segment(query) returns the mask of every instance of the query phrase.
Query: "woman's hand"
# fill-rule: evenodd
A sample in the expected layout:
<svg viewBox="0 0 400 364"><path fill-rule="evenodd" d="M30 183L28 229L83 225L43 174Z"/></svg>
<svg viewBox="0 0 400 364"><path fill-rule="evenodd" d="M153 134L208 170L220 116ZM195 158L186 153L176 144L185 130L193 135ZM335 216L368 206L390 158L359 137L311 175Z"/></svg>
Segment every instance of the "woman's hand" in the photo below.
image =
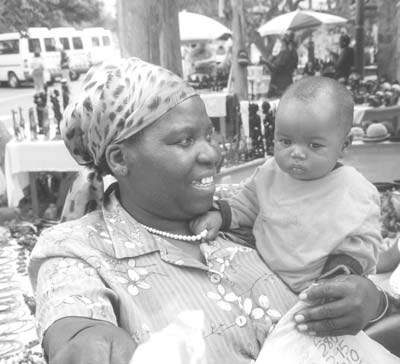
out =
<svg viewBox="0 0 400 364"><path fill-rule="evenodd" d="M317 284L310 287L299 295L300 299L316 305L297 312L294 318L298 330L312 335L323 336L334 336L350 334L354 335L364 328L369 322L380 314L379 309L380 309L381 293L371 281L364 277L353 275L341 275L332 279L321 281Z"/></svg>
<svg viewBox="0 0 400 364"><path fill-rule="evenodd" d="M44 348L48 347L47 351L49 358L49 364L77 364L81 363L90 364L128 364L137 346L137 345L126 331L111 324L93 320L87 325L83 326L80 330L75 333L66 341L60 342L58 337L51 337L57 334L62 327L66 327L67 332L70 326L58 322L70 319L68 318L60 320L51 326L45 337Z"/></svg>

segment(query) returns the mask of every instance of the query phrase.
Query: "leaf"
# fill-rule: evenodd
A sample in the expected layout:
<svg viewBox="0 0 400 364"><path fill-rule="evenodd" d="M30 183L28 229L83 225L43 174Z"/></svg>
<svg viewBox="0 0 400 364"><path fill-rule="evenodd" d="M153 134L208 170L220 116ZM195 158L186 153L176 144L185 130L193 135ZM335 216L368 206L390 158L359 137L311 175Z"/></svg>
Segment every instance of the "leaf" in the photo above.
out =
<svg viewBox="0 0 400 364"><path fill-rule="evenodd" d="M116 276L115 279L116 281L123 284L127 284L129 282L126 278L118 276Z"/></svg>
<svg viewBox="0 0 400 364"><path fill-rule="evenodd" d="M231 304L227 302L223 301L218 301L217 304L222 310L227 311L231 311L232 309Z"/></svg>
<svg viewBox="0 0 400 364"><path fill-rule="evenodd" d="M135 282L139 280L140 278L139 274L134 270L133 269L129 269L128 271L128 275L131 280L135 281Z"/></svg>
<svg viewBox="0 0 400 364"><path fill-rule="evenodd" d="M88 305L93 303L88 297L84 296L77 296L78 299L84 303Z"/></svg>
<svg viewBox="0 0 400 364"><path fill-rule="evenodd" d="M264 310L260 308L255 308L251 313L251 317L256 320L262 318L264 315Z"/></svg>
<svg viewBox="0 0 400 364"><path fill-rule="evenodd" d="M250 298L246 298L244 301L243 305L243 309L246 314L249 315L250 315L250 314L252 310L253 304L251 299Z"/></svg>
<svg viewBox="0 0 400 364"><path fill-rule="evenodd" d="M265 309L268 309L270 305L270 302L269 298L265 295L260 295L258 301L260 306Z"/></svg>
<svg viewBox="0 0 400 364"><path fill-rule="evenodd" d="M207 294L206 294L208 298L215 300L220 300L221 298L222 297L218 294L214 292L207 292Z"/></svg>
<svg viewBox="0 0 400 364"><path fill-rule="evenodd" d="M134 285L129 285L128 288L128 293L133 296L134 296L138 295L139 291L139 289Z"/></svg>
<svg viewBox="0 0 400 364"><path fill-rule="evenodd" d="M238 298L234 292L231 292L229 293L224 296L224 300L228 302L234 302L238 300Z"/></svg>
<svg viewBox="0 0 400 364"><path fill-rule="evenodd" d="M76 303L75 302L75 299L73 297L69 296L70 297L66 297L63 299L63 303L72 304Z"/></svg>
<svg viewBox="0 0 400 364"><path fill-rule="evenodd" d="M135 284L140 288L145 289L149 289L152 287L149 284L143 281L139 281Z"/></svg>
<svg viewBox="0 0 400 364"><path fill-rule="evenodd" d="M142 276L148 275L148 273L147 269L138 267L137 266L136 271L137 273Z"/></svg>

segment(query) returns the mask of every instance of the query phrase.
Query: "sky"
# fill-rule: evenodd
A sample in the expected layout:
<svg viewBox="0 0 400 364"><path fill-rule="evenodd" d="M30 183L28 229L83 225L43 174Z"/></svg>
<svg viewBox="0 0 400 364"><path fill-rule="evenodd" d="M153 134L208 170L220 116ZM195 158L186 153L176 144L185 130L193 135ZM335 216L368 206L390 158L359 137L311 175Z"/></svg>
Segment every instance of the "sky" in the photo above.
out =
<svg viewBox="0 0 400 364"><path fill-rule="evenodd" d="M118 0L99 0L103 2L105 10L110 13L115 15L116 9L116 1Z"/></svg>

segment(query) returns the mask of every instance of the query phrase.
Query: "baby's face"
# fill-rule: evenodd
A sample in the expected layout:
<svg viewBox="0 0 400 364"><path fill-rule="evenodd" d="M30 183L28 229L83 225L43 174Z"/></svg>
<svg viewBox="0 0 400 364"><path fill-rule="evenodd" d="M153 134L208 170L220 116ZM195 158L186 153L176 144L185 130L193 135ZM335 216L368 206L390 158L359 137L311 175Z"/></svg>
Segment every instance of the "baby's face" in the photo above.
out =
<svg viewBox="0 0 400 364"><path fill-rule="evenodd" d="M311 180L321 178L330 172L335 166L339 158L342 158L346 140L343 123L338 120L339 114L335 109L334 103L329 103L329 100L320 99L309 102L304 102L296 99L286 100L284 105L280 105L279 109L276 116L274 156L279 167L286 173L296 179L303 180Z"/></svg>

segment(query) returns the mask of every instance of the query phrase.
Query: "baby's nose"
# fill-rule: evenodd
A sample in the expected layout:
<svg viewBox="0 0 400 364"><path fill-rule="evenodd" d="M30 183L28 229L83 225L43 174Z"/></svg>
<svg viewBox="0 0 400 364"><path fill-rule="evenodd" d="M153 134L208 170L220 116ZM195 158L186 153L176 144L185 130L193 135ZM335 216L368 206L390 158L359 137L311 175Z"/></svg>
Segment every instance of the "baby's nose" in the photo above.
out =
<svg viewBox="0 0 400 364"><path fill-rule="evenodd" d="M295 159L304 159L306 158L306 154L302 148L298 146L293 146L291 153L291 157Z"/></svg>

